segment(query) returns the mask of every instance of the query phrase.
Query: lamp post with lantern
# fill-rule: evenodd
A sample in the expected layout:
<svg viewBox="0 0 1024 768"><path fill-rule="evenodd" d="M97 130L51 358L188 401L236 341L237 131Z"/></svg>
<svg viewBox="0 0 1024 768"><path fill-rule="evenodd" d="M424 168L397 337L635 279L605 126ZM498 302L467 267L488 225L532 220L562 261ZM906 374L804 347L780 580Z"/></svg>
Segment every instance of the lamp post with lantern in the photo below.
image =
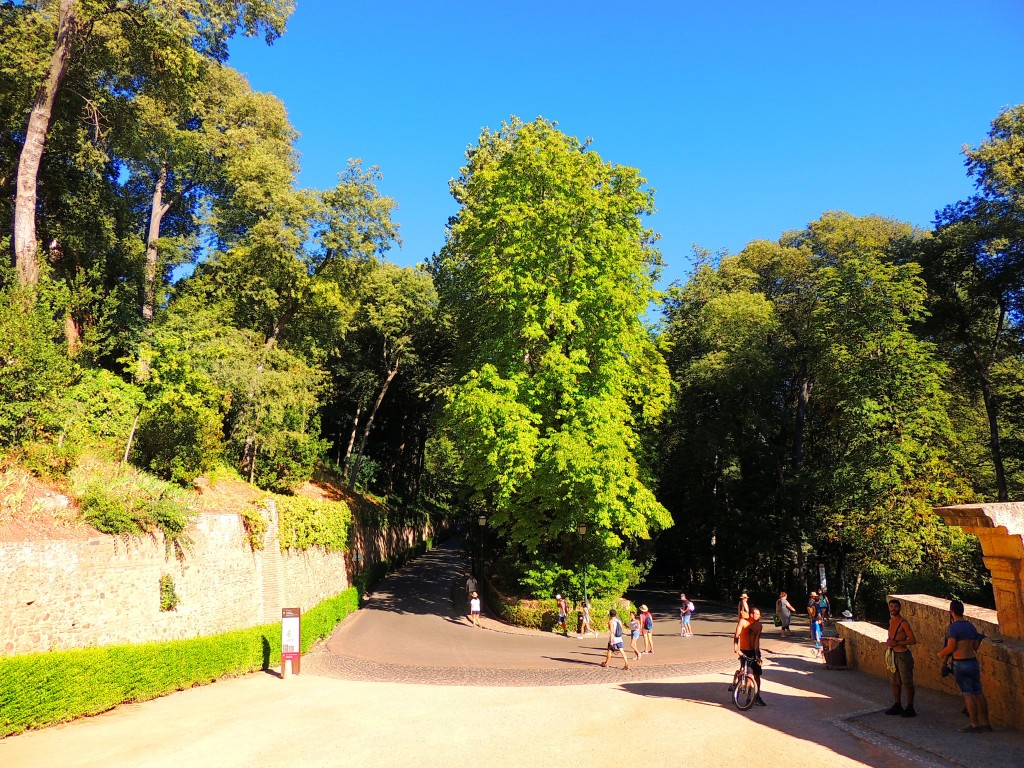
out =
<svg viewBox="0 0 1024 768"><path fill-rule="evenodd" d="M581 522L577 527L577 532L580 537L581 546L583 553L584 570L583 577L584 599L584 603L589 605L587 583L588 563L586 553L586 548L584 538L587 532L587 526Z"/></svg>
<svg viewBox="0 0 1024 768"><path fill-rule="evenodd" d="M484 578L483 540L485 530L487 522L487 516L482 514L478 516L477 520L479 528L478 544L479 552L479 572L478 577L481 584L482 585Z"/></svg>

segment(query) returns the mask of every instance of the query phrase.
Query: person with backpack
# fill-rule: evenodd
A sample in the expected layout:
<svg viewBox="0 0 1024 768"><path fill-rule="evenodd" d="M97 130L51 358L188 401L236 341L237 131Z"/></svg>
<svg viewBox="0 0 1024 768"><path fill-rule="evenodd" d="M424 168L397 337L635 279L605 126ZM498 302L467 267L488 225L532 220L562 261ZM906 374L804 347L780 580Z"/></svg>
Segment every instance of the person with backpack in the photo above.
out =
<svg viewBox="0 0 1024 768"><path fill-rule="evenodd" d="M685 637L692 637L691 618L694 612L694 606L692 602L688 600L686 594L681 594L681 606L680 611L681 627L680 636Z"/></svg>
<svg viewBox="0 0 1024 768"><path fill-rule="evenodd" d="M622 657L624 662L623 670L629 670L629 665L623 647L623 626L621 621L617 616L617 611L614 609L610 609L608 622L609 638L605 661L600 664L601 667L608 667L612 657L613 653L617 651Z"/></svg>
<svg viewBox="0 0 1024 768"><path fill-rule="evenodd" d="M642 636L644 643L644 650L642 654L654 654L653 627L653 618L646 605L640 605L640 617Z"/></svg>

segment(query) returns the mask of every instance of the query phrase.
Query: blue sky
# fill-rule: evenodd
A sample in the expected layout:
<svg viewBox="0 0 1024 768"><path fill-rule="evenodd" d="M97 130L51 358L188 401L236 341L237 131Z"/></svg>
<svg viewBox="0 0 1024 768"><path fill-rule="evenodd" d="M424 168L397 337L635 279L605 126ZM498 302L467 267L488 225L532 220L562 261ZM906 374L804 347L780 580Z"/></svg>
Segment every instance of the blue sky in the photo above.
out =
<svg viewBox="0 0 1024 768"><path fill-rule="evenodd" d="M299 0L286 34L271 47L253 39L233 43L230 64L247 74L254 88L280 96L301 136L302 186L331 187L350 156L383 170L382 192L396 199L404 246L388 257L401 264L415 264L443 246L445 221L457 209L447 189L483 126L497 127L510 116L554 119L567 134L593 138L592 148L606 160L639 168L656 192L657 213L648 222L660 234L666 282L686 277L692 245L734 252L756 237L774 239L817 218L825 209L884 215L928 227L936 210L972 193L960 152L963 144L978 145L1001 108L1024 102L1024 3L1019 0L907 0L883 2L660 2L644 3L527 1L514 3L377 0L371 3Z"/></svg>

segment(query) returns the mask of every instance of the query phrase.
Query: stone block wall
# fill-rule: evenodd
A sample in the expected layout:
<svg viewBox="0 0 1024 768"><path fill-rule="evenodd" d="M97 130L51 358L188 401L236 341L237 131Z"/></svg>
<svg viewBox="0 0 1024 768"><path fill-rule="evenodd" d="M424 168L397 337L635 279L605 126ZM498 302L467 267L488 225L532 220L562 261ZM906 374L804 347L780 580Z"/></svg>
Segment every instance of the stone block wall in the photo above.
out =
<svg viewBox="0 0 1024 768"><path fill-rule="evenodd" d="M200 514L189 531L191 543L182 562L167 554L162 536L127 538L98 534L66 540L0 542L0 656L83 647L189 638L254 626L280 619L280 608L298 606L304 611L349 587L343 553L316 551L281 553L275 536L269 536L264 551L251 550L238 514ZM160 612L160 577L169 573L180 601L174 611Z"/></svg>
<svg viewBox="0 0 1024 768"><path fill-rule="evenodd" d="M1021 704L1021 692L1024 688L1024 643L1000 634L996 611L975 606L966 606L965 617L987 636L978 651L984 689L993 722L1024 730L1024 708ZM948 600L925 595L894 595L902 602L902 613L918 637L918 645L912 646L915 662L915 685L959 695L952 677L941 678L941 663L936 654L943 648L949 623ZM886 629L866 622L837 622L838 633L846 640L847 660L850 667L883 678L889 677L884 662Z"/></svg>

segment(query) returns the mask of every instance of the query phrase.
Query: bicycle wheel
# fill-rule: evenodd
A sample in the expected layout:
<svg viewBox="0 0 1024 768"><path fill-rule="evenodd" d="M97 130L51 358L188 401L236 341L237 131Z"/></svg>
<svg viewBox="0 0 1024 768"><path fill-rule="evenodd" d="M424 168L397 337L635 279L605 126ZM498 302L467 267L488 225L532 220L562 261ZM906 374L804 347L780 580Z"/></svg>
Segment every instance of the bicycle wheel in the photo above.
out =
<svg viewBox="0 0 1024 768"><path fill-rule="evenodd" d="M759 693L758 686L756 679L751 673L743 676L733 693L733 699L738 709L745 711L749 709L753 704Z"/></svg>

